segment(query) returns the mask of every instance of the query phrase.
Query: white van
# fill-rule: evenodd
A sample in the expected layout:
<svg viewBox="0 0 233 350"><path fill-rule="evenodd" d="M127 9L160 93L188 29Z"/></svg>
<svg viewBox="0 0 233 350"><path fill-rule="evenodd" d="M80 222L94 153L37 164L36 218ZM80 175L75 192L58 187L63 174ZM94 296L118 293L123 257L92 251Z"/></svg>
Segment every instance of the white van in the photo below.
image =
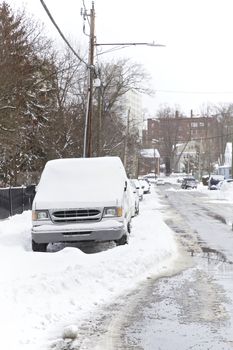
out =
<svg viewBox="0 0 233 350"><path fill-rule="evenodd" d="M36 189L36 194L32 206L32 247L33 251L46 251L48 244L58 242L101 241L114 241L119 245L127 244L130 231L132 212L131 196L129 195L130 185L123 165L119 157L100 157L98 158L76 158L52 160L47 163L42 173L40 181Z"/></svg>

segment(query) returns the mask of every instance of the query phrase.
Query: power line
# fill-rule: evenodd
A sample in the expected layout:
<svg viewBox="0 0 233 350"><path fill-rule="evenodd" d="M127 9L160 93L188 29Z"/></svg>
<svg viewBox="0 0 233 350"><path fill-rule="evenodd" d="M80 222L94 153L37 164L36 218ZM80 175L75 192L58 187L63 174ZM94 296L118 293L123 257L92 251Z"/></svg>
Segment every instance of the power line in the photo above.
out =
<svg viewBox="0 0 233 350"><path fill-rule="evenodd" d="M219 92L215 91L185 91L179 90L181 91L177 90L157 90L159 89L155 90L155 92L167 93L190 94L233 94L233 91L226 91L224 92L225 91L220 92L219 90Z"/></svg>
<svg viewBox="0 0 233 350"><path fill-rule="evenodd" d="M65 37L64 35L55 21L47 7L43 0L40 0L40 1L48 16L55 27L59 33L62 38L73 53L80 61L86 65L86 67L90 67L88 65L79 55L73 48Z"/></svg>
<svg viewBox="0 0 233 350"><path fill-rule="evenodd" d="M194 141L203 141L215 139L225 138L232 137L233 135L233 133L229 133L229 134L220 135L212 136L205 136L197 138L190 138L189 140L185 139L187 140L177 140L177 143L184 143ZM166 141L163 140L160 140L158 141L162 143Z"/></svg>
<svg viewBox="0 0 233 350"><path fill-rule="evenodd" d="M228 133L230 134L223 135L209 136L197 138L194 138L190 141L202 141L214 139L218 139L219 137L219 139L225 137L227 138L231 136L232 138L233 134L233 133Z"/></svg>

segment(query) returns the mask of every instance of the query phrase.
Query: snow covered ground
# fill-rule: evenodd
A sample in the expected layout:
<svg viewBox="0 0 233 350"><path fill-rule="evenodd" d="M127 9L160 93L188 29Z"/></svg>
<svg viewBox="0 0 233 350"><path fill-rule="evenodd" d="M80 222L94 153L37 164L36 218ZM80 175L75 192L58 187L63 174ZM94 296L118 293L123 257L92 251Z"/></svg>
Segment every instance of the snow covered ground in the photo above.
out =
<svg viewBox="0 0 233 350"><path fill-rule="evenodd" d="M178 248L173 233L163 221L162 207L157 194L153 189L151 194L145 195L140 208L140 215L133 219L133 229L128 245L115 247L110 245L108 249L92 254L88 254L75 247L66 247L61 250L44 253L36 253L31 251L30 229L31 225L31 212L28 211L5 220L0 221L0 249L1 263L0 286L0 311L1 349L8 350L47 350L56 338L62 337L67 331L74 331L78 333L78 327L84 319L91 316L92 312L113 301L122 293L126 292L151 275L158 276L173 269L179 254ZM233 196L231 191L209 191L199 184L198 190L207 192L211 199L216 199L220 196L232 201Z"/></svg>
<svg viewBox="0 0 233 350"><path fill-rule="evenodd" d="M56 252L36 253L31 251L30 229L31 225L31 211L25 212L0 222L0 248L1 264L0 287L0 310L1 348L5 350L45 350L53 340L62 336L64 328L73 324L78 328L80 322L98 308L112 301L123 292L129 290L152 274L158 276L172 267L178 255L178 251L173 233L165 224L160 210L162 207L156 194L152 190L151 194L146 195L141 205L141 212L139 216L133 219L133 228L129 243L125 246L111 247L98 253L87 254L75 247L67 247Z"/></svg>

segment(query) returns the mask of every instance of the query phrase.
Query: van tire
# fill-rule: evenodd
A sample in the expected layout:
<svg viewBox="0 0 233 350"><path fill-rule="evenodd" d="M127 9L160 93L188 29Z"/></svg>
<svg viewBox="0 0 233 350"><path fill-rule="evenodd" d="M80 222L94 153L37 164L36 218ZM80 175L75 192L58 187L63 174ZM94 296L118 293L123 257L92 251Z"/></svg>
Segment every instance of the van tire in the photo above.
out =
<svg viewBox="0 0 233 350"><path fill-rule="evenodd" d="M131 232L131 222L130 220L127 224L127 231L129 235Z"/></svg>
<svg viewBox="0 0 233 350"><path fill-rule="evenodd" d="M36 252L46 252L47 248L47 243L36 243L33 239L32 241L32 250Z"/></svg>
<svg viewBox="0 0 233 350"><path fill-rule="evenodd" d="M117 246L128 244L128 235L126 234L124 234L120 239L115 241L115 242Z"/></svg>

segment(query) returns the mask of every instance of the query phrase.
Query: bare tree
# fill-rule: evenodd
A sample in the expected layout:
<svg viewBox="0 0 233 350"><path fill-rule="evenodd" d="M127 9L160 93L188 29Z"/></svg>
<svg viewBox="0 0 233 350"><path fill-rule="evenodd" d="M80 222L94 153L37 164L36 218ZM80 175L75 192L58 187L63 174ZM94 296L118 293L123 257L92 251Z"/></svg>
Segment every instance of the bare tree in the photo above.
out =
<svg viewBox="0 0 233 350"><path fill-rule="evenodd" d="M161 148L160 152L165 162L166 169L166 173L169 174L175 166L175 157L177 149L177 145L180 141L179 137L180 135L180 131L179 129L181 125L180 121L183 115L176 110L166 106L166 107L160 109L157 114L159 121L159 132L160 136ZM187 140L181 140L186 144L190 139L190 135L188 135ZM183 150L185 150L185 146Z"/></svg>
<svg viewBox="0 0 233 350"><path fill-rule="evenodd" d="M114 154L123 155L124 142L126 133L127 119L127 112L124 100L126 93L131 90L134 90L140 93L152 95L152 90L148 87L150 78L141 65L132 62L128 59L121 59L115 62L105 63L100 63L98 75L101 81L101 86L95 90L94 113L96 117L94 121L94 130L96 130L94 137L94 148L96 151L96 155ZM127 135L128 137L132 136L132 140L135 139L135 135Z"/></svg>
<svg viewBox="0 0 233 350"><path fill-rule="evenodd" d="M85 100L85 93L83 90L83 81L85 81L85 71L78 61L72 57L67 50L62 56L57 57L54 63L54 73L53 77L54 83L55 106L49 112L49 119L43 126L42 130L44 137L41 141L41 145L46 151L47 155L47 159L60 158L70 156L76 157L81 156L82 152L83 131Z"/></svg>
<svg viewBox="0 0 233 350"><path fill-rule="evenodd" d="M217 117L218 121L218 125L217 125L215 145L216 153L220 160L220 165L224 164L224 154L227 142L232 142L233 136L233 104L222 104L214 106L213 114Z"/></svg>

